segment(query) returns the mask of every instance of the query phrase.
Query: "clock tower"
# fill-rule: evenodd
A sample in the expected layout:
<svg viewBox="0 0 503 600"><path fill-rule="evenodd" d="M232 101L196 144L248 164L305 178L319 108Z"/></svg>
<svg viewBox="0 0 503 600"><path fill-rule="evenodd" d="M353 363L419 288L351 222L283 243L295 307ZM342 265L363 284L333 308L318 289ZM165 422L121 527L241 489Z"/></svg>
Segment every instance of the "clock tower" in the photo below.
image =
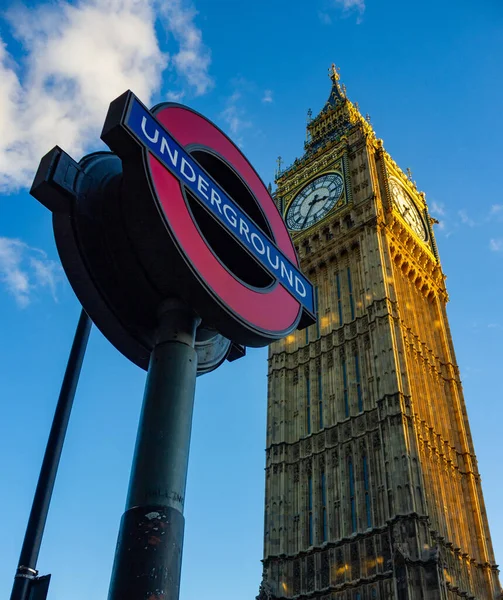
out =
<svg viewBox="0 0 503 600"><path fill-rule="evenodd" d="M416 600L468 598L495 599L501 594L471 435L446 312L447 294L425 196L391 158L374 132L369 117L363 118L356 103L350 102L334 65L330 71L332 86L329 99L317 117L308 121L304 156L277 174L276 202L293 236L303 269L315 287L318 323L269 347L265 515L263 577L258 599L378 600L383 599Z"/></svg>

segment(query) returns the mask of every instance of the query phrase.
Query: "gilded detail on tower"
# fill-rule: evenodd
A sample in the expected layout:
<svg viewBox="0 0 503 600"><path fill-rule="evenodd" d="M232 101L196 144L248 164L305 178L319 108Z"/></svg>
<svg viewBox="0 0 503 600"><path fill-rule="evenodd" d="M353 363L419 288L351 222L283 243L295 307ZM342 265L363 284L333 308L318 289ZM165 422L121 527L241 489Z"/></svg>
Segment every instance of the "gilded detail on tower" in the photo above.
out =
<svg viewBox="0 0 503 600"><path fill-rule="evenodd" d="M315 119L309 111L304 155L287 168L278 167L275 198L294 239L304 272L315 286L318 323L269 347L264 573L259 598L307 598L327 600L478 598L500 598L500 589L478 472L445 306L448 299L424 192L418 190L409 169L404 173L385 150L369 122L349 98L334 64L329 71L332 86L328 100Z"/></svg>

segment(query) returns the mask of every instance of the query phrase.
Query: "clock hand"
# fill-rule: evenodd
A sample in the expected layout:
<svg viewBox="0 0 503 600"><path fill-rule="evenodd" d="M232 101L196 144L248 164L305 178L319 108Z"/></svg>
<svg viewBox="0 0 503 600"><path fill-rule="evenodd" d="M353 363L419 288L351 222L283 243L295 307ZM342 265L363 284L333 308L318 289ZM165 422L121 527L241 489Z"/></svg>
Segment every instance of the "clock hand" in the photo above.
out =
<svg viewBox="0 0 503 600"><path fill-rule="evenodd" d="M316 202L318 197L316 193L312 201L309 202L309 208L305 218L302 224L301 228L304 228L305 224L307 221L313 207Z"/></svg>
<svg viewBox="0 0 503 600"><path fill-rule="evenodd" d="M309 203L309 209L300 228L304 228L312 209L315 204L321 201L324 201L330 197L328 196L318 197L316 194L313 199Z"/></svg>
<svg viewBox="0 0 503 600"><path fill-rule="evenodd" d="M329 196L325 196L318 198L315 195L315 198L311 201L311 205L324 200L328 199Z"/></svg>

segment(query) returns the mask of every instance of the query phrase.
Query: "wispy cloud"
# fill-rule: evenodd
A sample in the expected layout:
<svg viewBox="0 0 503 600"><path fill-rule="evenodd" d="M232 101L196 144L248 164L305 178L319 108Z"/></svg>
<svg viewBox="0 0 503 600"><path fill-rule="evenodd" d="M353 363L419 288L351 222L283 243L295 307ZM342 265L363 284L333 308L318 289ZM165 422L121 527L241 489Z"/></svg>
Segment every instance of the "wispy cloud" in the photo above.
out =
<svg viewBox="0 0 503 600"><path fill-rule="evenodd" d="M175 67L179 75L186 79L190 86L194 88L197 95L205 94L213 85L213 81L208 73L211 57L210 52L204 45L202 41L202 32L194 25L194 18L198 13L191 7L186 5L183 0L170 0L160 3L160 14L165 15L165 24L179 45L179 51L172 56Z"/></svg>
<svg viewBox="0 0 503 600"><path fill-rule="evenodd" d="M365 0L334 0L334 5L340 8L342 8L345 13L348 13L356 11L358 14L357 20L357 24L360 24L362 21L362 16L365 10Z"/></svg>
<svg viewBox="0 0 503 600"><path fill-rule="evenodd" d="M318 11L318 16L321 22L325 25L330 25L332 22L332 20L330 16L327 12L322 11Z"/></svg>
<svg viewBox="0 0 503 600"><path fill-rule="evenodd" d="M435 201L433 201L430 206L430 211L433 215L443 217L441 216L445 216L445 208L443 204Z"/></svg>
<svg viewBox="0 0 503 600"><path fill-rule="evenodd" d="M503 220L503 204L493 204L490 209L488 216L486 220L492 222L502 222Z"/></svg>
<svg viewBox="0 0 503 600"><path fill-rule="evenodd" d="M342 6L345 10L349 10L355 8L362 12L365 10L365 4L364 0L335 0L335 4L338 5Z"/></svg>
<svg viewBox="0 0 503 600"><path fill-rule="evenodd" d="M461 223L470 227L475 227L477 224L468 214L466 210L463 209L458 211L458 215L461 221Z"/></svg>
<svg viewBox="0 0 503 600"><path fill-rule="evenodd" d="M48 288L54 300L57 301L56 286L62 275L62 270L59 264L49 259L44 251L29 246L21 240L13 238L0 237L0 281L6 289L15 299L18 305L22 308L26 307L40 288Z"/></svg>
<svg viewBox="0 0 503 600"><path fill-rule="evenodd" d="M500 239L495 239L491 238L489 246L490 246L490 250L494 252L499 252L503 251L503 239L499 238Z"/></svg>
<svg viewBox="0 0 503 600"><path fill-rule="evenodd" d="M446 227L445 226L445 221L443 217L447 216L445 208L443 204L435 201L432 201L430 205L430 214L436 218L438 222L437 225L439 230L445 232Z"/></svg>
<svg viewBox="0 0 503 600"><path fill-rule="evenodd" d="M239 146L243 146L242 132L246 129L250 128L252 124L250 120L246 117L246 112L241 104L242 96L241 92L236 90L226 101L226 106L220 115L220 116L226 124L228 130Z"/></svg>
<svg viewBox="0 0 503 600"><path fill-rule="evenodd" d="M166 95L168 101L175 102L179 102L183 99L185 95L185 91L168 91Z"/></svg>
<svg viewBox="0 0 503 600"><path fill-rule="evenodd" d="M11 191L29 184L40 157L56 144L78 157L92 146L96 147L109 102L126 90L131 88L144 102L149 103L153 95L160 93L163 71L170 67L176 75L180 88L200 95L213 85L209 74L210 54L202 42L202 36L194 21L196 11L184 0L90 0L80 0L73 4L66 1L40 5L36 8L17 7L9 11L6 18L12 33L23 47L23 59L18 65L8 53L5 43L0 39L0 184L0 191ZM171 57L161 50L157 36L159 30L166 31Z"/></svg>
<svg viewBox="0 0 503 600"><path fill-rule="evenodd" d="M265 90L262 98L262 102L265 103L272 103L273 101L273 94L272 90Z"/></svg>

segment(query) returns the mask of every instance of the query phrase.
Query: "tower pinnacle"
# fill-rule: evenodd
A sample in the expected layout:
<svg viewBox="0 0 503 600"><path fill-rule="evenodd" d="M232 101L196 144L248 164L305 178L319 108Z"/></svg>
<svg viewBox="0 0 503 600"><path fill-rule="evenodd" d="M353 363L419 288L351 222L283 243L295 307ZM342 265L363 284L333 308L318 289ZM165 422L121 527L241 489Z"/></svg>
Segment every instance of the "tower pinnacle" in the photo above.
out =
<svg viewBox="0 0 503 600"><path fill-rule="evenodd" d="M331 66L328 70L329 77L332 82L332 86L329 98L325 106L334 106L340 102L344 101L346 98L346 93L344 84L341 86L339 82L340 80L340 70L333 62Z"/></svg>
<svg viewBox="0 0 503 600"><path fill-rule="evenodd" d="M335 82L340 80L340 72L339 74L340 69L334 64L336 63L332 63L331 67L329 69L329 76L332 81Z"/></svg>

